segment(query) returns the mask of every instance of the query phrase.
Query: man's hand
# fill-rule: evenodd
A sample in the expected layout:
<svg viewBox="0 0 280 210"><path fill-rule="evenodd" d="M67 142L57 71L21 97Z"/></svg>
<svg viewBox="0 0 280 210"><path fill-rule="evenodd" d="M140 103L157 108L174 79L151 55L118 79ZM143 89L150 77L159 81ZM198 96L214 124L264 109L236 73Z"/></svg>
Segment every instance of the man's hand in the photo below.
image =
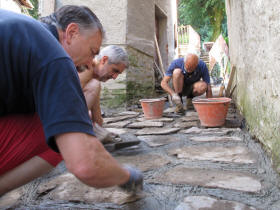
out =
<svg viewBox="0 0 280 210"><path fill-rule="evenodd" d="M143 188L143 176L141 172L139 170L129 166L125 166L124 168L129 171L130 175L130 177L128 181L124 184L120 186L120 188L128 192L136 193L137 192L142 190Z"/></svg>
<svg viewBox="0 0 280 210"><path fill-rule="evenodd" d="M173 93L175 94L172 94L172 101L177 105L181 104L181 102L182 104L181 99L177 93Z"/></svg>
<svg viewBox="0 0 280 210"><path fill-rule="evenodd" d="M110 143L114 142L112 134L107 130L104 128L100 126L96 123L93 123L93 130L96 135L97 139L98 139L103 143Z"/></svg>

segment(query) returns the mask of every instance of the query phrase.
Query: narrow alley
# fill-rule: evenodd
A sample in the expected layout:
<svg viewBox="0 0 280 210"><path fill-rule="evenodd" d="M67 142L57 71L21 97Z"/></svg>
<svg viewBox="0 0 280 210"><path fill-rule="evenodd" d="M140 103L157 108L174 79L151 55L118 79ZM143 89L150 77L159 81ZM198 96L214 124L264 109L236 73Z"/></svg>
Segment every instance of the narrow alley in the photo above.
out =
<svg viewBox="0 0 280 210"><path fill-rule="evenodd" d="M130 195L117 188L98 189L90 188L80 182L72 175L67 172L62 162L53 172L42 178L38 179L27 185L11 192L0 199L0 207L4 209L124 209L141 209L145 210L172 209L179 210L208 209L219 210L242 209L280 209L280 201L279 176L272 168L270 160L263 150L261 145L250 136L244 126L244 122L232 103L227 114L226 125L221 128L204 128L200 126L196 110L188 110L185 116L181 116L169 113L167 108L162 118L155 120L144 120L142 112L127 111L112 115L104 118L105 126L110 132L117 134L119 141L129 141L137 139L142 140L139 145L117 150L112 153L120 163L135 166L144 172L144 190L136 195Z"/></svg>

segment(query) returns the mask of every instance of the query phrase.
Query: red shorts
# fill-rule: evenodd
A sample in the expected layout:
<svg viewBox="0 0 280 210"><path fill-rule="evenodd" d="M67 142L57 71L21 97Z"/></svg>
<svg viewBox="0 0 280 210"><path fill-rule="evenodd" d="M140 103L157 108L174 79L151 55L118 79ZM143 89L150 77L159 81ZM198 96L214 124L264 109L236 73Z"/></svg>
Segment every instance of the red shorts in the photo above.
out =
<svg viewBox="0 0 280 210"><path fill-rule="evenodd" d="M50 149L46 143L43 128L40 120L37 114L30 114L26 115L11 115L3 117L0 117L0 175L14 168L35 156L38 156L45 160L52 165L55 166L62 160L62 156Z"/></svg>

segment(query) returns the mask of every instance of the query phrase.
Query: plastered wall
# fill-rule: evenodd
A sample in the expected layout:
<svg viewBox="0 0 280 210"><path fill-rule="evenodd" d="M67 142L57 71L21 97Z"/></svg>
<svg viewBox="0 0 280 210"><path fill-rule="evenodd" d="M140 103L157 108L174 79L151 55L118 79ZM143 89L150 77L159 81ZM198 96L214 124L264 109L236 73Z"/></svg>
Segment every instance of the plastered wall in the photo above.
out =
<svg viewBox="0 0 280 210"><path fill-rule="evenodd" d="M236 66L236 72L234 84L236 84L234 95L237 104L246 119L247 125L252 135L261 141L270 153L277 169L280 171L280 91L280 5L278 0L259 0L255 1L247 0L226 0L226 8L228 19L229 45L230 58L232 65Z"/></svg>
<svg viewBox="0 0 280 210"><path fill-rule="evenodd" d="M108 101L110 105L114 105L114 98L116 98L116 105L127 100L130 102L134 102L143 97L151 97L154 93L155 82L153 66L155 53L155 45L154 41L155 27L155 6L161 9L164 21L161 22L159 45L162 54L163 64L166 69L175 56L174 43L174 21L176 21L176 1L170 0L105 0L57 0L50 6L46 5L47 0L41 0L42 2L41 14L44 16L50 13L51 8L58 8L66 4L85 5L92 9L99 18L106 31L106 37L103 42L103 46L114 44L125 48L128 52L130 63L129 69L116 79L103 83L102 97Z"/></svg>

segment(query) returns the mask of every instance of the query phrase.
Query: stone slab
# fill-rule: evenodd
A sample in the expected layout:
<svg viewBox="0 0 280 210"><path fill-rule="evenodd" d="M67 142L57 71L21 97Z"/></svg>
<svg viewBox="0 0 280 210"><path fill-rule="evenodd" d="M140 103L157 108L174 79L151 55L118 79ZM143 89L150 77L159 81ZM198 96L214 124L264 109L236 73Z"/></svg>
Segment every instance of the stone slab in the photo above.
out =
<svg viewBox="0 0 280 210"><path fill-rule="evenodd" d="M46 183L42 184L37 188L37 192L41 199L46 200L50 199L54 201L59 201L64 200L62 201L77 202L82 202L90 204L93 203L97 204L100 203L112 203L120 205L138 200L140 198L137 196L133 196L121 190L117 187L106 188L102 189L96 189L88 186L80 182L76 177L69 173L65 173L53 179Z"/></svg>
<svg viewBox="0 0 280 210"><path fill-rule="evenodd" d="M231 171L223 171L219 170L207 169L189 168L182 166L178 166L170 169L166 172L156 176L150 182L165 184L169 183L174 184L188 184L194 186L198 186L214 188L218 188L235 190L254 193L258 193L261 189L261 184L259 180L251 174L239 172Z"/></svg>
<svg viewBox="0 0 280 210"><path fill-rule="evenodd" d="M142 155L130 156L120 156L114 157L122 164L126 164L134 166L140 170L142 171L146 171L156 169L161 167L171 162L162 156L155 154L140 154Z"/></svg>
<svg viewBox="0 0 280 210"><path fill-rule="evenodd" d="M134 134L130 133L126 132L128 133L120 134L119 136L121 140L121 142L137 141L139 141L139 139Z"/></svg>
<svg viewBox="0 0 280 210"><path fill-rule="evenodd" d="M175 124L174 123L174 127L179 128L190 128L198 125L198 122L196 121L190 121L186 122L179 122Z"/></svg>
<svg viewBox="0 0 280 210"><path fill-rule="evenodd" d="M198 120L198 113L196 111L192 111L188 110L185 115L186 118L191 117L197 117Z"/></svg>
<svg viewBox="0 0 280 210"><path fill-rule="evenodd" d="M236 132L241 131L240 128L213 128L203 129L193 126L195 127L190 128L186 130L181 130L181 133L190 134L194 134L211 135L226 135L232 132Z"/></svg>
<svg viewBox="0 0 280 210"><path fill-rule="evenodd" d="M156 147L169 144L171 143L180 141L180 139L179 138L167 135L162 136L158 135L154 135L150 136L138 136L138 138L146 143L151 147Z"/></svg>
<svg viewBox="0 0 280 210"><path fill-rule="evenodd" d="M22 188L19 188L14 190L10 192L9 192L2 196L0 196L0 209L4 209L8 208L10 209L14 209L14 207L20 203L22 194Z"/></svg>
<svg viewBox="0 0 280 210"><path fill-rule="evenodd" d="M180 119L184 122L194 121L198 121L199 120L198 116L194 116L190 115L192 116L185 116Z"/></svg>
<svg viewBox="0 0 280 210"><path fill-rule="evenodd" d="M176 132L180 130L180 128L144 128L136 132L136 135L154 135L169 134Z"/></svg>
<svg viewBox="0 0 280 210"><path fill-rule="evenodd" d="M164 113L174 113L175 111L175 107L169 107L162 112Z"/></svg>
<svg viewBox="0 0 280 210"><path fill-rule="evenodd" d="M227 136L194 136L196 137L191 137L190 140L200 142L208 142L225 141L241 141L243 140L239 137L235 136L229 136L231 137Z"/></svg>
<svg viewBox="0 0 280 210"><path fill-rule="evenodd" d="M128 130L123 128L106 128L109 132L115 134L116 135L120 135L128 132Z"/></svg>
<svg viewBox="0 0 280 210"><path fill-rule="evenodd" d="M112 123L125 120L133 118L135 118L139 115L137 114L133 114L135 115L128 115L113 117L107 118L103 118L103 123L105 124Z"/></svg>
<svg viewBox="0 0 280 210"><path fill-rule="evenodd" d="M161 117L163 118L153 119L139 118L138 117L136 121L140 121L141 122L146 121L161 122L172 122L175 120L173 118Z"/></svg>
<svg viewBox="0 0 280 210"><path fill-rule="evenodd" d="M121 121L113 123L105 124L104 123L103 127L108 128L123 128L127 126L127 125L131 123L131 121L129 120L124 120L126 121Z"/></svg>
<svg viewBox="0 0 280 210"><path fill-rule="evenodd" d="M139 112L131 111L124 111L122 112L121 112L117 115L137 115L137 116L141 114Z"/></svg>
<svg viewBox="0 0 280 210"><path fill-rule="evenodd" d="M205 209L210 210L256 210L256 208L237 202L233 201L216 199L216 198L205 196L187 196L181 204L174 209L177 210L201 210Z"/></svg>
<svg viewBox="0 0 280 210"><path fill-rule="evenodd" d="M138 122L132 123L127 126L129 128L138 128L153 127L163 127L164 123L163 125L163 122L147 121L143 121L145 122Z"/></svg>
<svg viewBox="0 0 280 210"><path fill-rule="evenodd" d="M190 147L185 147L174 149L169 150L168 153L170 155L176 155L179 159L198 160L216 161L237 163L250 164L255 163L256 161L252 153L250 153L248 149L245 147L238 146L232 147L224 147L204 146L188 146Z"/></svg>

